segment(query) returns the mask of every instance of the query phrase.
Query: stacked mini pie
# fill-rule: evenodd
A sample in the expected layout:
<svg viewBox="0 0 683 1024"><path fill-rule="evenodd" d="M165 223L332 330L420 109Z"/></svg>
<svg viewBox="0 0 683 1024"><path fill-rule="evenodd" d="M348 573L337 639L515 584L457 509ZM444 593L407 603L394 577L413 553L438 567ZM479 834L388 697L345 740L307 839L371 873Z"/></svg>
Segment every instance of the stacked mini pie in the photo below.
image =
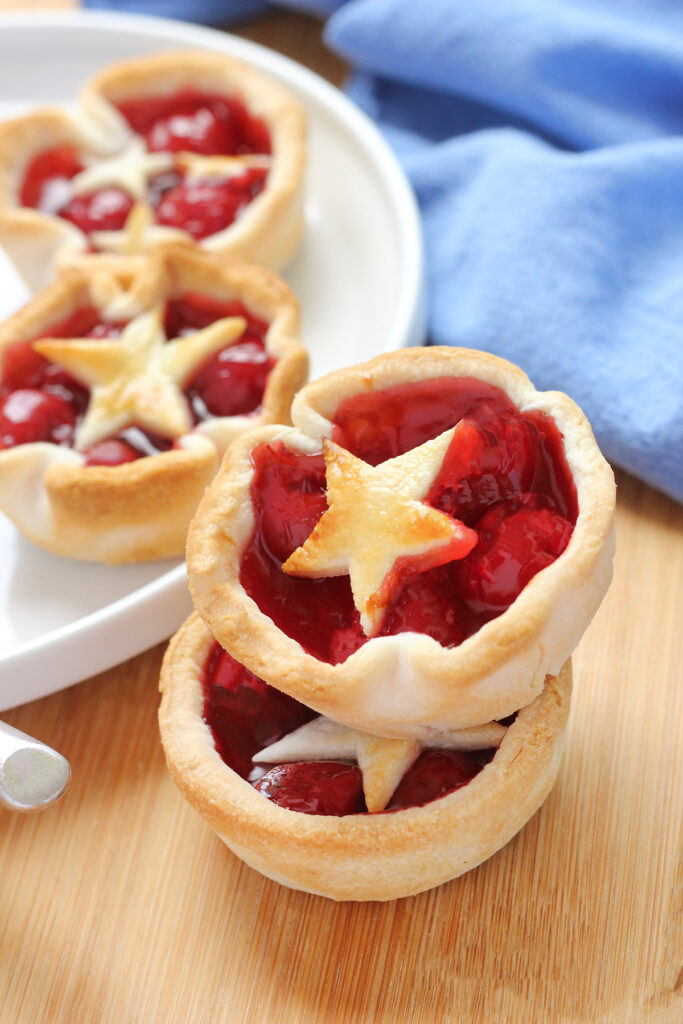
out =
<svg viewBox="0 0 683 1024"><path fill-rule="evenodd" d="M263 873L285 884L338 899L390 899L427 889L474 867L508 841L539 807L556 777L571 688L570 655L602 599L612 572L614 481L580 410L562 393L538 393L520 369L475 351L428 348L399 351L309 384L294 399L291 427L263 426L242 435L230 448L193 521L188 538L188 575L196 611L172 641L162 671L161 731L168 764L181 790L234 852Z"/></svg>
<svg viewBox="0 0 683 1024"><path fill-rule="evenodd" d="M42 109L0 125L0 240L31 287L48 286L0 329L0 508L30 540L60 555L114 563L182 555L188 522L229 441L255 423L288 422L292 398L307 376L307 356L298 339L300 314L293 294L269 269L289 261L301 239L305 130L302 108L275 84L242 62L212 54L179 52L111 65L84 87L77 112Z"/></svg>

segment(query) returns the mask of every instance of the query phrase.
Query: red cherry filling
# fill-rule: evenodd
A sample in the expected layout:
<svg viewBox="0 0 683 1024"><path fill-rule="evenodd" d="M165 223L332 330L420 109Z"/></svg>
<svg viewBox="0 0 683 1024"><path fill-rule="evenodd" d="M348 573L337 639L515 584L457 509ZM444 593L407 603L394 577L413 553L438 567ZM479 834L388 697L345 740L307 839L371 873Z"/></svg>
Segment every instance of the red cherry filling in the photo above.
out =
<svg viewBox="0 0 683 1024"><path fill-rule="evenodd" d="M227 179L183 182L170 188L162 194L156 209L156 219L159 224L182 229L198 240L215 234L231 225L242 211L264 188L268 170L261 168L250 168L242 174Z"/></svg>
<svg viewBox="0 0 683 1024"><path fill-rule="evenodd" d="M255 412L260 408L269 375L276 361L265 352L265 337L269 326L267 322L255 316L239 301L224 301L195 293L188 293L178 300L171 300L166 304L165 327L167 338L180 337L205 327L219 319L230 317L243 317L247 322L247 327L240 340L211 357L198 368L184 389L196 423L213 416L240 415Z"/></svg>
<svg viewBox="0 0 683 1024"><path fill-rule="evenodd" d="M271 769L254 784L255 788L273 802L284 808L303 813L339 816L365 812L361 771L357 766L332 761L324 762L302 762L279 765Z"/></svg>
<svg viewBox="0 0 683 1024"><path fill-rule="evenodd" d="M207 658L202 678L203 716L211 731L216 748L223 761L243 778L249 780L259 792L280 806L304 813L342 816L348 814L366 813L360 769L355 765L330 761L298 762L270 767L254 765L253 757L257 752L317 716L310 709L257 678L214 643ZM387 810L393 810L422 805L465 785L493 756L495 751L460 752L427 750L423 752L401 781Z"/></svg>
<svg viewBox="0 0 683 1024"><path fill-rule="evenodd" d="M68 220L86 234L96 231L122 229L134 204L133 197L119 188L105 188L85 195L74 195L70 180L85 168L74 147L62 146L40 152L29 164L19 191L20 205L38 209L42 212Z"/></svg>
<svg viewBox="0 0 683 1024"><path fill-rule="evenodd" d="M266 354L264 340L269 324L252 314L238 301L223 301L193 293L167 302L165 321L167 338L183 336L224 317L243 316L247 321L247 328L241 340L214 356L201 365L184 390L196 423L211 416L223 416L250 413L260 407L266 382L275 361ZM7 346L3 354L0 393L1 444L3 448L36 441L49 441L64 445L72 445L74 430L87 408L89 391L61 367L34 351L31 341L17 341ZM86 465L116 465L169 450L174 441L133 425L114 437L103 440L84 453ZM92 305L76 308L68 317L46 329L41 336L67 337L116 338L122 333L126 323L100 320L97 310Z"/></svg>
<svg viewBox="0 0 683 1024"><path fill-rule="evenodd" d="M187 89L168 97L149 97L128 101L119 108L135 132L144 136L150 150L173 152L187 151L208 155L270 154L270 140L268 130L260 119L252 117L240 100ZM134 204L133 197L120 188L107 187L85 195L75 195L70 181L86 166L73 146L59 146L40 152L30 162L19 188L20 204L68 220L87 235L100 231L115 231L123 229ZM234 177L215 180L185 181L181 170L176 168L149 180L147 200L155 210L158 223L186 230L196 239L202 239L229 227L243 210L264 188L267 175L266 168L248 168Z"/></svg>
<svg viewBox="0 0 683 1024"><path fill-rule="evenodd" d="M336 410L333 440L373 466L401 454L436 436L462 419L494 420L505 412L519 414L506 395L499 389L483 382L465 378L447 378L400 385L378 392L355 395L342 401Z"/></svg>
<svg viewBox="0 0 683 1024"><path fill-rule="evenodd" d="M387 811L398 810L426 804L466 785L493 756L493 751L481 751L472 753L446 750L425 750L402 779L387 806Z"/></svg>
<svg viewBox="0 0 683 1024"><path fill-rule="evenodd" d="M57 213L71 195L70 180L83 170L84 166L73 146L61 146L38 153L29 163L19 192L19 198L22 206L39 209L47 213Z"/></svg>
<svg viewBox="0 0 683 1024"><path fill-rule="evenodd" d="M173 152L188 151L206 155L233 152L234 141L229 127L217 118L214 112L207 107L201 107L190 114L174 114L156 121L145 135L149 151L169 151Z"/></svg>
<svg viewBox="0 0 683 1024"><path fill-rule="evenodd" d="M254 766L252 759L254 754L315 717L315 713L292 698L269 686L237 662L218 645L214 644L205 665L203 679L204 703L204 718L211 729L217 751L225 762L243 778L248 778Z"/></svg>
<svg viewBox="0 0 683 1024"><path fill-rule="evenodd" d="M272 445L257 446L251 454L255 469L253 489L256 529L252 543L246 551L241 564L241 579L245 588L265 614L269 615L285 632L318 658L329 661L334 637L351 629L358 620L351 594L348 576L316 580L288 576L281 571L281 563L304 540L327 506L324 490L324 461L321 454L307 455L291 452L279 441Z"/></svg>
<svg viewBox="0 0 683 1024"><path fill-rule="evenodd" d="M261 340L237 342L211 357L198 369L184 389L195 415L195 422L212 416L223 416L247 414L255 411L260 407L267 380L275 360L268 356Z"/></svg>
<svg viewBox="0 0 683 1024"><path fill-rule="evenodd" d="M244 337L263 340L270 324L257 317L238 300L227 301L195 292L189 292L176 299L170 299L166 305L164 324L165 333L168 338L180 337L208 326L219 319L230 317L242 317L248 322Z"/></svg>
<svg viewBox="0 0 683 1024"><path fill-rule="evenodd" d="M106 439L83 452L86 466L98 465L105 466L114 466L148 456L156 455L169 450L174 447L174 443L171 439L139 427L133 426L122 431L114 437Z"/></svg>
<svg viewBox="0 0 683 1024"><path fill-rule="evenodd" d="M321 454L307 456L292 452L281 442L275 442L271 447L259 446L253 450L252 459L259 482L259 510L261 535L266 549L276 562L284 562L294 550L303 543L327 507L323 486L325 474L324 460ZM272 458L273 453L277 454L277 459Z"/></svg>
<svg viewBox="0 0 683 1024"><path fill-rule="evenodd" d="M457 646L492 618L504 612L533 576L557 558L567 545L577 514L576 492L563 452L562 437L550 418L541 413L520 413L501 390L475 380L448 378L392 388L382 392L357 396L342 402L335 417L334 440L373 465L403 452L446 430L464 417L464 428L457 432L427 501L463 521L480 535L476 546L467 558L419 573L400 566L379 634L383 636L411 631L428 634L445 647ZM281 564L308 535L326 507L324 467L321 456L289 452L281 444L259 446L253 450L252 499L256 528L242 559L240 579L247 592L279 628L319 659L337 664L367 641L361 629L347 577L314 580L283 574Z"/></svg>
<svg viewBox="0 0 683 1024"><path fill-rule="evenodd" d="M28 389L58 397L68 403L72 412L66 419L71 425L83 414L87 406L89 394L88 389L57 364L50 361L35 351L32 346L32 341L16 341L7 346L3 354L0 382L0 398L5 397L18 390ZM112 322L100 322L97 310L90 305L76 308L68 317L48 327L41 336L61 338L78 337L115 337L121 334L124 324Z"/></svg>
<svg viewBox="0 0 683 1024"><path fill-rule="evenodd" d="M22 388L28 388L56 393L73 404L76 411L81 412L87 404L88 391L65 371L33 350L31 342L19 342L11 343L5 351L2 378L0 384L0 396Z"/></svg>
<svg viewBox="0 0 683 1024"><path fill-rule="evenodd" d="M134 461L141 457L141 453L131 444L121 438L110 438L96 444L86 452L86 465L116 466L127 462Z"/></svg>
<svg viewBox="0 0 683 1024"><path fill-rule="evenodd" d="M472 526L492 504L530 492L546 492L559 512L574 522L577 514L575 490L562 450L562 439L553 422L542 413L520 413L504 393L492 385L466 378L442 378L414 384L399 385L381 392L354 396L341 402L336 412L333 439L372 466L413 448L462 420L466 420L467 430L460 430L457 443L449 449L441 471L428 496L428 502Z"/></svg>
<svg viewBox="0 0 683 1024"><path fill-rule="evenodd" d="M133 130L145 138L148 148L153 151L188 151L206 155L234 155L252 153L268 154L271 150L269 133L263 121L251 115L242 101L237 98L202 92L187 88L169 96L151 96L132 99L118 105L119 110Z"/></svg>
<svg viewBox="0 0 683 1024"><path fill-rule="evenodd" d="M327 506L324 490L325 473L323 454L305 455L289 451L280 441L272 445L256 447L252 453L258 501L254 506L257 523L255 541L248 549L241 564L241 579L247 590L262 610L273 618L283 630L311 653L323 660L341 661L365 639L360 629L359 617L353 604L348 577L313 580L291 577L281 572L281 564L306 538Z"/></svg>
<svg viewBox="0 0 683 1024"><path fill-rule="evenodd" d="M71 445L76 418L75 411L69 402L57 395L30 389L19 389L10 393L0 404L0 448L8 448L32 442L49 442L60 445Z"/></svg>
<svg viewBox="0 0 683 1024"><path fill-rule="evenodd" d="M451 564L436 568L426 573L411 575L397 591L387 610L381 631L384 636L407 632L426 633L445 647L457 646L480 626L481 620L473 614L458 592L455 582Z"/></svg>
<svg viewBox="0 0 683 1024"><path fill-rule="evenodd" d="M454 565L453 570L461 592L470 608L485 615L497 615L509 607L533 576L554 561L566 547L572 532L572 524L556 512L546 508L530 507L515 509L505 505L497 505L482 517L478 525L479 540L474 550L460 563Z"/></svg>
<svg viewBox="0 0 683 1024"><path fill-rule="evenodd" d="M134 200L129 194L119 188L105 188L92 193L75 196L59 210L59 215L71 222L85 234L100 231L114 231L122 229L134 205Z"/></svg>

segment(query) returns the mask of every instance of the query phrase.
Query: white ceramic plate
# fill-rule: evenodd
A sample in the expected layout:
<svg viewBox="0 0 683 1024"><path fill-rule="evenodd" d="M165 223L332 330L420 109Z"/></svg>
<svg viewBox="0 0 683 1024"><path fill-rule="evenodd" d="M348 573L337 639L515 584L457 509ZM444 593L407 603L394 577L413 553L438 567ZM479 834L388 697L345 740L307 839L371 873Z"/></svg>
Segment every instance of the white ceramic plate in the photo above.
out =
<svg viewBox="0 0 683 1024"><path fill-rule="evenodd" d="M182 47L216 50L243 58L281 81L305 106L309 119L310 158L306 241L285 277L302 301L303 339L311 355L312 377L408 344L420 344L424 337L422 246L418 216L412 194L395 160L372 124L339 92L310 71L262 47L219 32L160 19L92 12L60 15L45 14L0 17L0 119L40 104L72 102L82 82L110 61ZM191 609L182 562L114 568L78 563L44 553L21 538L0 513L0 710L46 695L120 662L172 634ZM0 250L0 316L5 316L25 302L28 294Z"/></svg>

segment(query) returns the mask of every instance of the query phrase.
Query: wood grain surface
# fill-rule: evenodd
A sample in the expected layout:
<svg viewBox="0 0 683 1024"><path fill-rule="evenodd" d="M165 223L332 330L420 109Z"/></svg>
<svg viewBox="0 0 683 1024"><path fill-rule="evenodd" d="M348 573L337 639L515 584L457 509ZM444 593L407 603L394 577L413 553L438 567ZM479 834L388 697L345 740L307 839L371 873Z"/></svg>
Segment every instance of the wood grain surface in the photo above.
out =
<svg viewBox="0 0 683 1024"><path fill-rule="evenodd" d="M156 727L161 646L78 686L2 715L9 722L53 745L67 756L73 767L72 788L58 805L33 817L0 811L0 1024L69 1024L87 1022L190 1024L345 1024L349 1022L483 1024L587 1022L598 1024L672 1024L683 1021L683 638L683 518L680 507L627 475L619 473L617 570L612 588L575 656L575 692L565 759L558 784L545 805L518 837L485 865L436 891L388 904L337 904L282 888L239 863L183 801L167 775ZM343 66L323 49L314 20L280 12L241 29L243 34L287 52L338 82Z"/></svg>

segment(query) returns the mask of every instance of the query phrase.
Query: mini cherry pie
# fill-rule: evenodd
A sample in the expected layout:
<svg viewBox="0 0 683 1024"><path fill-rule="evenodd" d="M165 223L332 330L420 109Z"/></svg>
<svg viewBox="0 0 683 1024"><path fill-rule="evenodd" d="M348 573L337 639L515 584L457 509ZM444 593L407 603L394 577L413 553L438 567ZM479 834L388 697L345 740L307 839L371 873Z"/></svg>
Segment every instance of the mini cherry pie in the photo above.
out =
<svg viewBox="0 0 683 1024"><path fill-rule="evenodd" d="M562 393L538 393L520 369L489 355L465 350L428 348L395 352L311 383L298 394L292 408L293 427L260 427L236 440L200 506L188 533L188 576L197 613L171 643L162 672L161 731L169 766L181 789L231 848L259 870L283 883L340 899L388 899L429 888L480 863L511 837L540 805L555 779L571 690L570 655L609 585L613 545L614 480L581 411Z"/></svg>
<svg viewBox="0 0 683 1024"><path fill-rule="evenodd" d="M0 507L32 541L60 555L108 562L139 561L181 554L189 521L229 442L256 423L288 422L292 397L307 375L307 355L297 338L299 327L298 303L285 284L268 271L226 257L220 262L192 247L162 248L141 267L137 261L105 261L69 271L0 327Z"/></svg>
<svg viewBox="0 0 683 1024"><path fill-rule="evenodd" d="M55 270L97 253L140 254L168 241L193 241L208 253L230 253L277 270L293 257L303 231L302 192L305 157L305 118L299 105L276 84L242 62L222 55L188 52L147 57L110 66L84 86L79 111L73 115L59 109L42 109L0 125L0 240L31 287L42 287L52 279Z"/></svg>
<svg viewBox="0 0 683 1024"><path fill-rule="evenodd" d="M161 735L169 768L180 791L234 853L252 867L281 884L339 900L389 900L418 893L449 880L479 865L509 841L543 803L558 774L571 693L571 669L569 661L556 677L548 677L540 695L499 730L502 736L484 735L475 750L435 742L418 751L384 810L369 813L362 781L367 774L350 757L329 753L316 760L285 760L272 766L252 759L259 748L312 720L312 711L256 678L220 648L197 615L190 618L171 641L162 670ZM371 787L383 775L377 769Z"/></svg>

